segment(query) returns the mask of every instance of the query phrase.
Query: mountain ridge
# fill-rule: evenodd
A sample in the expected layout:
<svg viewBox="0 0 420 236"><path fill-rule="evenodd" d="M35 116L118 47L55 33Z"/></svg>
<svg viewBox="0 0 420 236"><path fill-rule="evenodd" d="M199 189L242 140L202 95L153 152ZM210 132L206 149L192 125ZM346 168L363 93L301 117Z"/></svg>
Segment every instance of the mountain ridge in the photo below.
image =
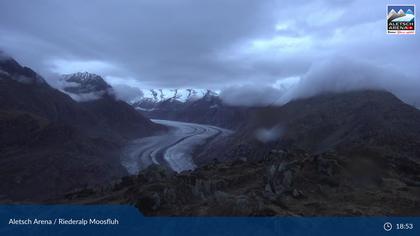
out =
<svg viewBox="0 0 420 236"><path fill-rule="evenodd" d="M108 97L86 103L75 101L68 95L52 87L39 75L28 67L22 66L12 58L1 58L0 63L0 70L5 72L0 74L0 160L2 164L0 168L0 202L26 201L31 202L40 202L74 189L88 186L108 183L127 174L126 170L122 167L119 158L120 149L125 142L132 138L143 137L166 129L153 123L134 110L131 106L121 101ZM125 123L114 122L119 119ZM19 79L25 76L25 80Z"/></svg>
<svg viewBox="0 0 420 236"><path fill-rule="evenodd" d="M231 141L226 145L234 148L245 144L251 145L250 149L259 150L263 152L269 152L271 148L300 148L312 153L324 152L332 150L347 154L351 152L376 152L380 155L396 155L408 158L415 158L420 155L420 143L419 139L420 131L420 110L404 103L390 92L366 90L341 93L331 93L319 95L309 98L294 100L280 107L271 107L255 108L249 112L249 116L244 119ZM262 131L278 133L272 140L259 140L257 134ZM236 155L234 151L231 156Z"/></svg>

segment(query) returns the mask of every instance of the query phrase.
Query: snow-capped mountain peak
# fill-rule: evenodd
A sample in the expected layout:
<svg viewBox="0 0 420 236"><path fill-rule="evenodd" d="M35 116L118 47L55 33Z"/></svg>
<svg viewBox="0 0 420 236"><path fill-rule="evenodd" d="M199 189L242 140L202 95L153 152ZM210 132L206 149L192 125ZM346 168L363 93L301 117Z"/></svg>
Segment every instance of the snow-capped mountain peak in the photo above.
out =
<svg viewBox="0 0 420 236"><path fill-rule="evenodd" d="M142 89L143 96L135 101L130 103L138 110L146 112L161 111L171 110L175 109L176 110L189 104L201 101L205 101L207 103L211 103L215 98L219 96L220 91L214 91L206 89L196 89L185 88L181 89Z"/></svg>
<svg viewBox="0 0 420 236"><path fill-rule="evenodd" d="M186 89L142 89L143 97L139 100L147 100L151 102L155 102L156 103L166 101L175 101L184 102L196 100L204 97L207 95L218 96L218 91L213 91L206 89L192 89L188 88Z"/></svg>
<svg viewBox="0 0 420 236"><path fill-rule="evenodd" d="M76 73L63 75L60 79L60 84L59 86L61 90L71 96L74 100L79 101L84 101L95 100L101 98L105 96L109 96L114 97L114 92L111 86L99 75L86 72L78 72Z"/></svg>
<svg viewBox="0 0 420 236"><path fill-rule="evenodd" d="M91 81L96 81L101 82L99 83L105 82L102 77L96 74L91 73L87 72L78 72L76 73L63 75L63 79L64 79L67 81L75 82L79 83Z"/></svg>
<svg viewBox="0 0 420 236"><path fill-rule="evenodd" d="M86 72L76 72L78 73L62 75L62 79L65 83L64 90L71 93L78 94L106 91L112 87L106 83L101 76L94 74Z"/></svg>

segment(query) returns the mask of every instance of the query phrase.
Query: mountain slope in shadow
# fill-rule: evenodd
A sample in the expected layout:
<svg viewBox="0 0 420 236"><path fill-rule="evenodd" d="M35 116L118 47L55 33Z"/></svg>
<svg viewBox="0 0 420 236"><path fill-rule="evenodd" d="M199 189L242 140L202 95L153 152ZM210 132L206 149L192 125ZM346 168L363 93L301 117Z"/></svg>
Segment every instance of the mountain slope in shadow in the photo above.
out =
<svg viewBox="0 0 420 236"><path fill-rule="evenodd" d="M44 79L29 68L22 66L13 59L1 57L0 63L0 198L2 202L13 201L19 201L38 202L78 188L100 184L104 184L126 175L126 171L121 165L119 159L119 148L130 138L146 136L164 129L142 116L127 104L110 98L105 99L95 102L79 103L60 91L49 86ZM115 123L119 118L123 123Z"/></svg>
<svg viewBox="0 0 420 236"><path fill-rule="evenodd" d="M404 103L392 94L384 91L354 91L337 94L325 94L314 97L293 101L281 107L268 107L257 109L244 121L230 144L246 143L263 147L260 150L272 147L277 148L289 148L294 147L306 150L314 154L330 151L335 151L345 154L360 152L377 152L384 155L392 155L416 158L420 157L420 110ZM259 138L259 131L272 131L278 134L267 140Z"/></svg>

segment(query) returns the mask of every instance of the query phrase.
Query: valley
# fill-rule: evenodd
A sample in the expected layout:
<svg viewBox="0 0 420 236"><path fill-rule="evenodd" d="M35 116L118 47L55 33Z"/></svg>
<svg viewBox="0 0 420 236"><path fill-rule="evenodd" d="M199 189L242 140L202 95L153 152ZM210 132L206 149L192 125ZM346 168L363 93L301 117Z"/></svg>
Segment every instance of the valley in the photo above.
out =
<svg viewBox="0 0 420 236"><path fill-rule="evenodd" d="M155 123L168 127L170 131L157 135L138 139L130 142L123 152L122 159L122 164L127 170L129 174L136 174L152 164L158 164L163 165L174 171L179 172L195 169L197 167L192 157L199 154L199 148L210 144L216 140L230 135L232 131L214 126L166 120L151 120Z"/></svg>
<svg viewBox="0 0 420 236"><path fill-rule="evenodd" d="M98 75L85 72L64 75L59 78L62 87L55 88L30 68L22 66L12 58L2 58L0 65L0 203L96 204L134 204L144 215L210 216L264 216L281 215L285 216L384 215L418 215L420 207L420 111L386 90L357 90L337 93L327 92L291 101L283 105L257 106L235 106L226 104L219 95L208 90L199 96L192 96L193 91L184 99L180 98L176 89L173 96L156 99L146 98L137 102L122 101L116 96L114 88Z"/></svg>

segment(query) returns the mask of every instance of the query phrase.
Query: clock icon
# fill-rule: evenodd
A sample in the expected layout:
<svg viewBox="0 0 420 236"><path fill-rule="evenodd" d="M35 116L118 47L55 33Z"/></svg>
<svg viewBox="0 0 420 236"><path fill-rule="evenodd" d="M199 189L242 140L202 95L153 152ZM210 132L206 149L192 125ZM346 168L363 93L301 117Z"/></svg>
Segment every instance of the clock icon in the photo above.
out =
<svg viewBox="0 0 420 236"><path fill-rule="evenodd" d="M392 224L390 222L386 222L383 226L383 227L385 231L389 231L392 230Z"/></svg>

